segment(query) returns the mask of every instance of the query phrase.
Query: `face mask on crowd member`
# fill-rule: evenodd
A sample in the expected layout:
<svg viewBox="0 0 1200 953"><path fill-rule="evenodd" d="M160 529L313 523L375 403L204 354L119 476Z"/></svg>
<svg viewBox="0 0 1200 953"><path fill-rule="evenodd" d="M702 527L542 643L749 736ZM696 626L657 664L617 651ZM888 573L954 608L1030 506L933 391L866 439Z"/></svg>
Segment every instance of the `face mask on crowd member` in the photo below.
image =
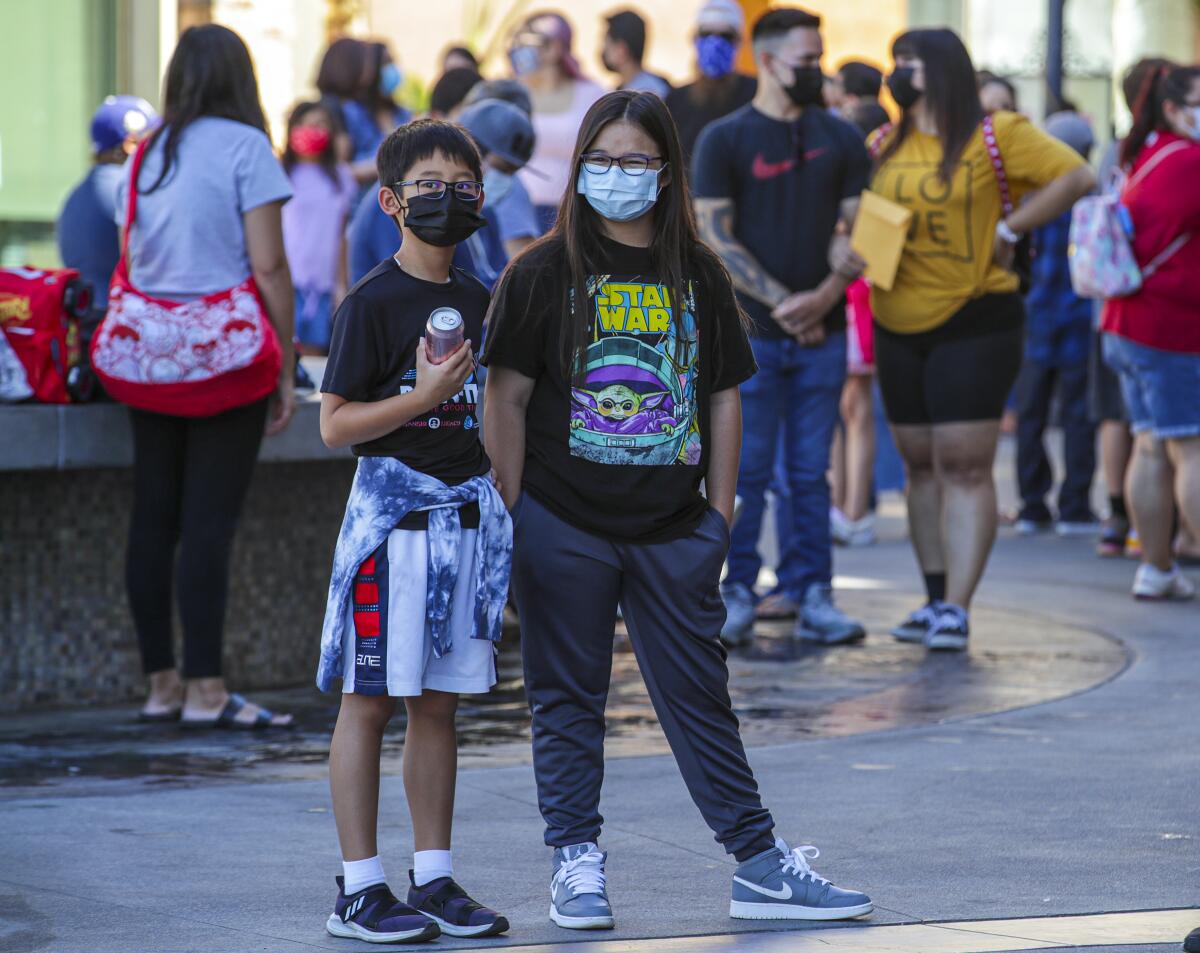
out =
<svg viewBox="0 0 1200 953"><path fill-rule="evenodd" d="M629 122L615 121L602 128L581 157L576 190L600 216L613 222L627 222L638 218L650 211L670 179L668 164L651 137L641 127Z"/></svg>
<svg viewBox="0 0 1200 953"><path fill-rule="evenodd" d="M756 54L759 60L760 72L780 87L793 104L802 107L824 105L824 76L819 65L823 52L823 43L818 27L797 26L780 35L769 36L755 42Z"/></svg>
<svg viewBox="0 0 1200 953"><path fill-rule="evenodd" d="M701 33L696 36L695 43L698 67L704 76L715 79L723 77L732 72L736 55L738 42L736 34L726 33Z"/></svg>
<svg viewBox="0 0 1200 953"><path fill-rule="evenodd" d="M1170 96L1164 99L1162 109L1164 118L1169 128L1180 136L1200 143L1200 78L1195 78L1188 85L1186 94L1178 97Z"/></svg>
<svg viewBox="0 0 1200 953"><path fill-rule="evenodd" d="M407 228L420 241L436 247L449 247L466 240L486 222L479 211L483 200L483 186L477 173L455 158L439 151L417 161L407 170L405 179L392 183L384 183L379 196L380 207L403 229Z"/></svg>
<svg viewBox="0 0 1200 953"><path fill-rule="evenodd" d="M501 201L512 188L513 174L527 163L533 150L536 137L530 117L515 104L496 99L485 99L472 104L460 114L458 121L472 136L486 157L483 177L485 201L489 206Z"/></svg>
<svg viewBox="0 0 1200 953"><path fill-rule="evenodd" d="M379 83L379 90L382 95L388 98L392 97L403 81L403 74L398 65L393 62L387 62L380 68Z"/></svg>
<svg viewBox="0 0 1200 953"><path fill-rule="evenodd" d="M896 66L887 80L887 86L895 102L904 110L911 109L924 94L924 65L919 59L902 57L896 61Z"/></svg>
<svg viewBox="0 0 1200 953"><path fill-rule="evenodd" d="M517 77L526 76L538 70L542 61L542 48L540 44L533 42L517 42L510 48L508 56L514 73Z"/></svg>

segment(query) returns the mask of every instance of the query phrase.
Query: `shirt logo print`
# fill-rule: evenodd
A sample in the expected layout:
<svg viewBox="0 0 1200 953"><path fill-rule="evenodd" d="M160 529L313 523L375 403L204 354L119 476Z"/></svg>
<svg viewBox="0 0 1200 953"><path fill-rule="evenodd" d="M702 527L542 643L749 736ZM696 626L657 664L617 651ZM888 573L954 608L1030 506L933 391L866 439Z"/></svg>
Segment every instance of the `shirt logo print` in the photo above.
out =
<svg viewBox="0 0 1200 953"><path fill-rule="evenodd" d="M759 180L769 180L787 172L794 168L796 160L792 158L774 162L767 161L761 152L754 157L751 172L753 177Z"/></svg>

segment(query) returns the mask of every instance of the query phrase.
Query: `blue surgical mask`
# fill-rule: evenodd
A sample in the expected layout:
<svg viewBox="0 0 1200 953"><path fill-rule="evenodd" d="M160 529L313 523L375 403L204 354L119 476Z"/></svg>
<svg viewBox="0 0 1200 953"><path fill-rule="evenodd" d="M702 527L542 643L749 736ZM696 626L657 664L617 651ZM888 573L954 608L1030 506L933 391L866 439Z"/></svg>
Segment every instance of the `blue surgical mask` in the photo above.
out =
<svg viewBox="0 0 1200 953"><path fill-rule="evenodd" d="M537 70L541 61L541 53L539 47L531 45L520 45L510 50L509 57L514 73L518 76L525 76Z"/></svg>
<svg viewBox="0 0 1200 953"><path fill-rule="evenodd" d="M502 200L511 190L513 182L513 175L494 168L488 168L484 170L483 180L485 205L491 207Z"/></svg>
<svg viewBox="0 0 1200 953"><path fill-rule="evenodd" d="M655 204L659 190L658 181L661 170L649 170L639 175L628 174L615 163L604 173L592 173L581 167L577 182L577 192L585 197L593 209L606 220L622 222L632 220L644 214Z"/></svg>
<svg viewBox="0 0 1200 953"><path fill-rule="evenodd" d="M710 78L720 78L732 72L736 53L736 45L723 36L711 34L696 37L695 44L699 68L704 75Z"/></svg>
<svg viewBox="0 0 1200 953"><path fill-rule="evenodd" d="M391 97L402 83L403 75L399 67L394 63L387 63L380 69L379 84L379 91L386 97Z"/></svg>
<svg viewBox="0 0 1200 953"><path fill-rule="evenodd" d="M1200 142L1200 104L1187 107L1191 117L1191 126L1190 131L1186 133L1187 137L1195 141Z"/></svg>

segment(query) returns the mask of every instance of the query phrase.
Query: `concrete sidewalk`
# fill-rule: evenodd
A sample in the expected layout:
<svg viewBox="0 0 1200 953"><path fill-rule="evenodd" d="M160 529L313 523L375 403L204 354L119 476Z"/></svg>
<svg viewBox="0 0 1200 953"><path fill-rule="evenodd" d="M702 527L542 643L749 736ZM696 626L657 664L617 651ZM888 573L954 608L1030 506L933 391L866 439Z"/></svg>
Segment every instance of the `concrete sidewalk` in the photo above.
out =
<svg viewBox="0 0 1200 953"><path fill-rule="evenodd" d="M783 837L823 849L816 869L840 883L866 890L878 903L873 925L1193 907L1200 898L1200 610L1194 605L1146 606L1128 598L1132 564L1094 560L1086 541L1002 538L979 597L1028 635L1062 624L1085 627L1126 645L1133 664L1115 679L1058 701L943 723L754 748L750 756ZM349 950L371 947L328 937L322 927L333 901L337 852L326 784L320 779L262 782L238 779L175 790L143 786L78 797L66 790L28 791L0 803L0 951L282 951L310 947ZM731 862L714 842L687 797L670 757L654 756L611 760L604 791L605 837L618 930L607 936L566 934L546 921L549 853L542 845L531 771L526 765L465 770L461 776L455 837L456 867L470 892L509 915L513 931L490 946L723 934L780 929L726 918ZM848 605L914 592L917 575L906 543L897 541L838 555L838 572L878 587L846 595ZM384 779L382 850L393 883L402 883L412 844L400 778ZM978 647L970 667L987 665L986 651ZM438 947L482 945L442 939ZM884 631L872 629L870 642L888 640Z"/></svg>

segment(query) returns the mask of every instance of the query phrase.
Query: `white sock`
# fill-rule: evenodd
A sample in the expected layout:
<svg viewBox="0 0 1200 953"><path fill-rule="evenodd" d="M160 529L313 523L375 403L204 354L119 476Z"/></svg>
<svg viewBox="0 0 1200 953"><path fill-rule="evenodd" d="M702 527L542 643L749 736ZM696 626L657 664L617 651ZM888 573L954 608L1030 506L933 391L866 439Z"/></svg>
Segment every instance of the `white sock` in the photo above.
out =
<svg viewBox="0 0 1200 953"><path fill-rule="evenodd" d="M343 861L344 887L344 895L349 896L373 885L387 883L380 857L377 855L366 859L351 861Z"/></svg>
<svg viewBox="0 0 1200 953"><path fill-rule="evenodd" d="M413 880L417 887L424 886L437 879L445 877L453 877L452 855L450 850L427 850L414 852Z"/></svg>

